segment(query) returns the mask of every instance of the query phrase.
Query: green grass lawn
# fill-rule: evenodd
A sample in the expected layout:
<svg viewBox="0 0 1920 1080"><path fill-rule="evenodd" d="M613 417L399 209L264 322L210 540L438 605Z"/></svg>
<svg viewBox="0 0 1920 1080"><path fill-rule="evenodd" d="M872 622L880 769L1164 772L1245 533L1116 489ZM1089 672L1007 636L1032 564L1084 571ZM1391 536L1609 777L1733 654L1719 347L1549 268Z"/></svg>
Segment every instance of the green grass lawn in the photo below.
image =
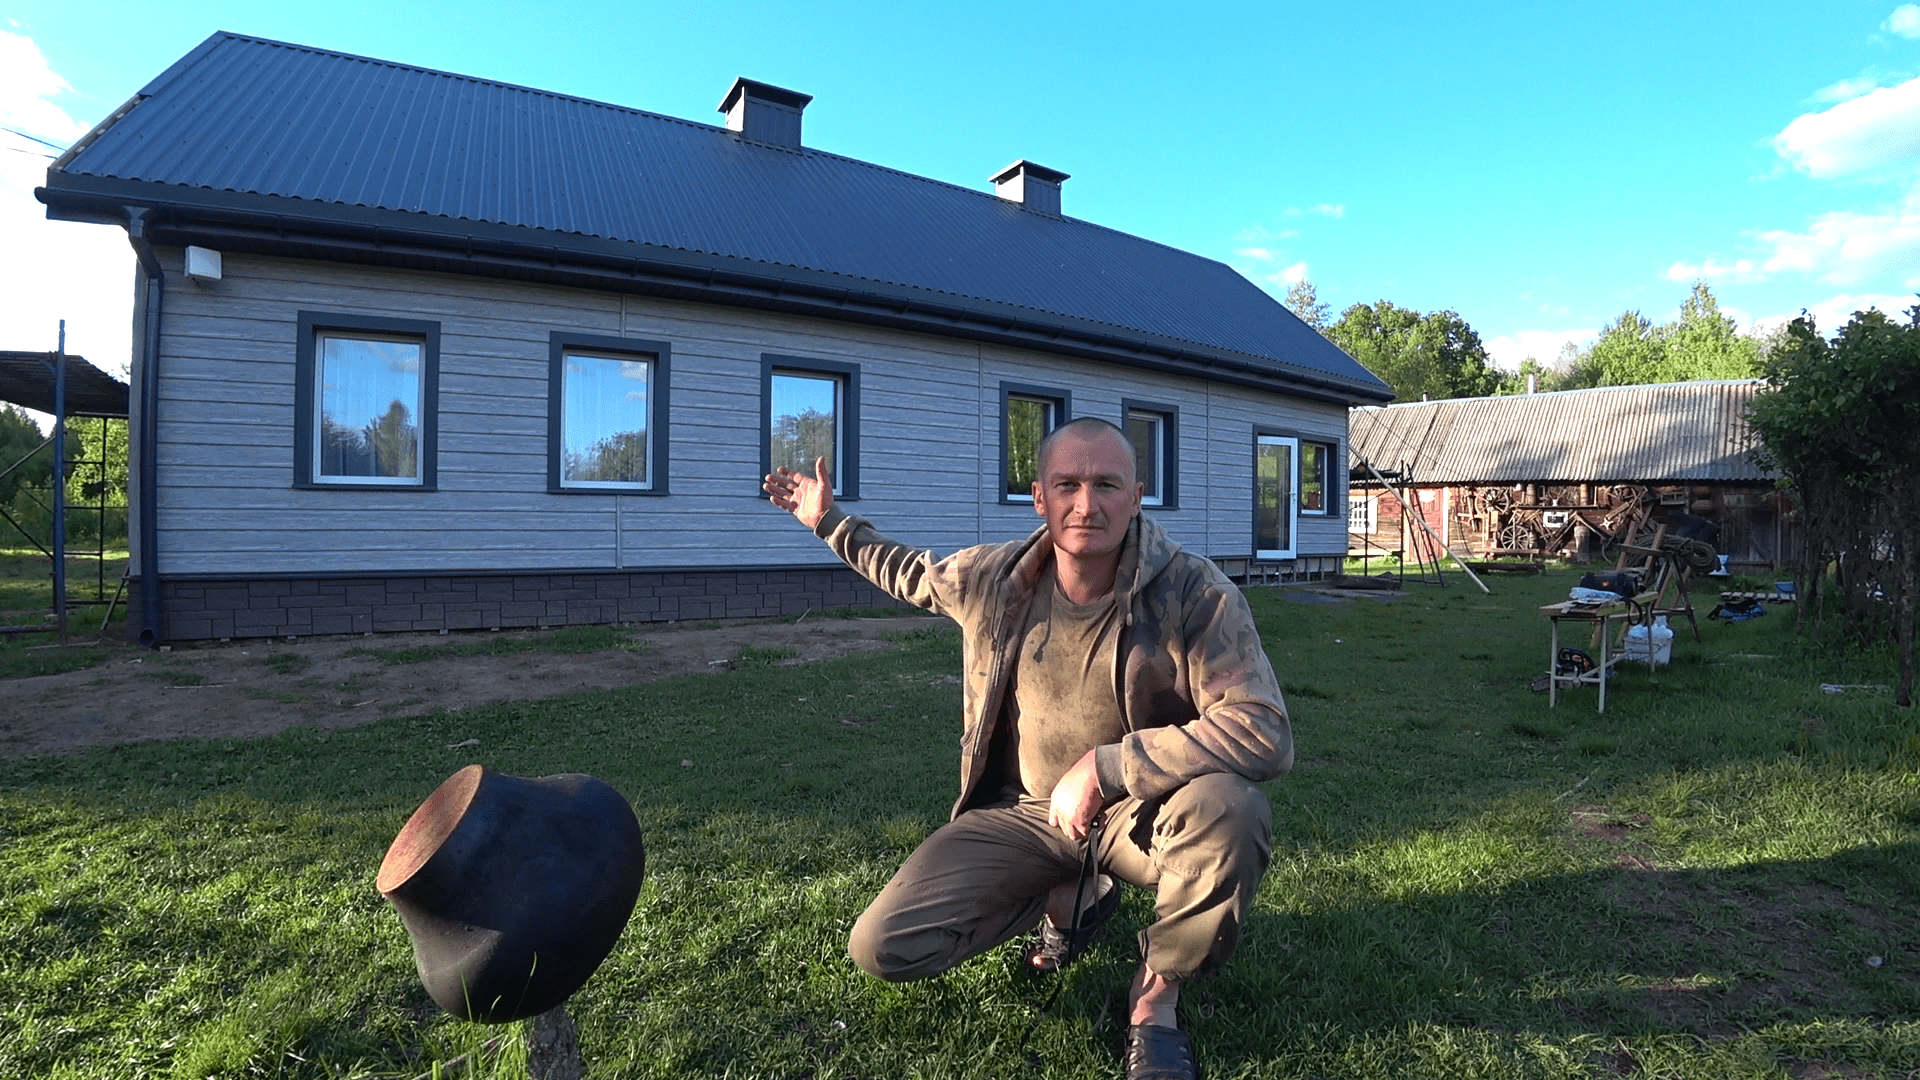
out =
<svg viewBox="0 0 1920 1080"><path fill-rule="evenodd" d="M1134 934L1150 917L1151 897L1136 891L1023 1047L1021 1039L1051 984L1023 975L1014 943L928 983L885 986L858 973L844 955L844 935L869 897L944 814L957 784L958 637L916 630L894 651L801 666L741 662L726 673L266 740L150 744L0 765L0 1076L413 1077L497 1033L440 1016L417 983L404 930L372 888L380 854L413 808L443 777L473 760L515 774L591 771L634 801L649 845L649 878L630 926L606 965L570 1003L593 1077L1115 1077ZM1408 586L1400 599L1301 604L1262 589L1251 600L1293 710L1299 763L1272 785L1277 850L1236 959L1221 977L1188 990L1182 1009L1209 1077L1913 1077L1920 1056L1920 724L1877 690L1822 693L1819 683L1890 684L1886 655L1815 659L1792 634L1790 610L1731 627L1702 620L1703 646L1682 627L1670 670L1623 669L1598 716L1590 689L1567 693L1556 710L1525 685L1546 666L1547 624L1535 611L1578 577L1566 570L1491 585Z"/></svg>
<svg viewBox="0 0 1920 1080"><path fill-rule="evenodd" d="M69 639L77 647L55 648L59 637L48 617L53 608L51 560L34 549L0 549L0 626L48 626L44 633L0 634L0 679L27 677L90 668L105 656L101 650L83 646L100 638L105 605L77 604L70 608ZM92 599L102 592L111 600L127 561L126 552L108 552L105 560L69 556L67 563L69 600ZM125 605L124 596L105 635L111 638L124 633Z"/></svg>

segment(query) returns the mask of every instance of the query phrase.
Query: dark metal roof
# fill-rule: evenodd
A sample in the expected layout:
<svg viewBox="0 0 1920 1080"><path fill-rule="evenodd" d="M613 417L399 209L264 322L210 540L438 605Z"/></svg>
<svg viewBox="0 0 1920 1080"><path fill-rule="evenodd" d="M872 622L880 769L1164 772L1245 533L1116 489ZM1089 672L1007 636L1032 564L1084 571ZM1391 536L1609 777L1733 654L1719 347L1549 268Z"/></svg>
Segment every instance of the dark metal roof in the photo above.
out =
<svg viewBox="0 0 1920 1080"><path fill-rule="evenodd" d="M50 414L56 413L54 387L56 352L0 351L0 400ZM65 354L66 382L66 415L124 417L128 415L129 388L114 377L94 367L79 355Z"/></svg>
<svg viewBox="0 0 1920 1080"><path fill-rule="evenodd" d="M1364 458L1380 470L1410 468L1414 482L1443 484L1554 482L1759 481L1773 478L1750 460L1753 438L1746 417L1747 404L1764 384L1761 380L1727 380L1612 387L1538 394L1415 402L1354 409L1350 415L1350 450L1355 469Z"/></svg>
<svg viewBox="0 0 1920 1080"><path fill-rule="evenodd" d="M82 198L112 195L152 206L245 205L285 218L367 219L480 232L499 225L540 231L527 241L544 249L620 250L779 280L825 283L906 306L941 300L987 318L1066 330L1104 346L1151 349L1198 363L1233 361L1264 377L1299 380L1360 401L1386 399L1386 385L1225 264L1073 218L1034 212L993 195L807 148L792 150L749 141L723 128L496 82L220 32L180 60L52 166L42 199L78 217Z"/></svg>

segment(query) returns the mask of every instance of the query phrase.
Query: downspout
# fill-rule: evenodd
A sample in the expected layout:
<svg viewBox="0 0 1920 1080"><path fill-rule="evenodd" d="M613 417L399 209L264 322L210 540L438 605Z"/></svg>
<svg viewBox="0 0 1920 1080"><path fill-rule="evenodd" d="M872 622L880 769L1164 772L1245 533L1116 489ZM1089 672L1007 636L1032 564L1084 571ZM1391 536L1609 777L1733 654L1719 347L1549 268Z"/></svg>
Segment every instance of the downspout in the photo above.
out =
<svg viewBox="0 0 1920 1080"><path fill-rule="evenodd" d="M142 606L142 626L138 635L138 643L149 648L160 645L162 625L157 552L157 416L161 313L165 274L147 239L145 224L149 209L138 207L126 208L128 240L145 275L144 320L139 364L141 420L138 442L140 458L138 507L140 548L139 571Z"/></svg>

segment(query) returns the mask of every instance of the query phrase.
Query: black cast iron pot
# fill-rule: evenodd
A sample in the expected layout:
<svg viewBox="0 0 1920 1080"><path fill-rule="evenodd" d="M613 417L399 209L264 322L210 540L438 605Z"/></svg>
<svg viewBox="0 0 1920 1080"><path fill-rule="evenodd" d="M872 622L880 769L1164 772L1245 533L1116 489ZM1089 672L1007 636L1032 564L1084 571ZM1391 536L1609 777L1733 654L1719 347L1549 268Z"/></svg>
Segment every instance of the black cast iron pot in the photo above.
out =
<svg viewBox="0 0 1920 1080"><path fill-rule="evenodd" d="M412 940L419 974L427 991L444 1010L472 1021L501 1023L536 1015L558 1006L585 982L610 952L632 913L644 876L645 854L637 819L625 799L608 784L582 773L528 779L469 765L444 781L413 814L383 857L376 886L400 915Z"/></svg>

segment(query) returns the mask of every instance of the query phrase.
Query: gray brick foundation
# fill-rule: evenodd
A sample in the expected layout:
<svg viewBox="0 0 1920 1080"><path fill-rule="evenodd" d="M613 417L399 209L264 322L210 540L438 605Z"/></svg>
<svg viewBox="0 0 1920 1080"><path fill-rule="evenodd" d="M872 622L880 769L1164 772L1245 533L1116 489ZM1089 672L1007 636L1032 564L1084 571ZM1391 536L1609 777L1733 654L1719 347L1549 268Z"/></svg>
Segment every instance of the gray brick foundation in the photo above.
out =
<svg viewBox="0 0 1920 1080"><path fill-rule="evenodd" d="M798 616L813 608L902 606L847 568L577 572L329 577L213 580L161 580L163 641L415 631L539 627L737 617ZM143 624L138 583L130 583L129 635L136 636Z"/></svg>

